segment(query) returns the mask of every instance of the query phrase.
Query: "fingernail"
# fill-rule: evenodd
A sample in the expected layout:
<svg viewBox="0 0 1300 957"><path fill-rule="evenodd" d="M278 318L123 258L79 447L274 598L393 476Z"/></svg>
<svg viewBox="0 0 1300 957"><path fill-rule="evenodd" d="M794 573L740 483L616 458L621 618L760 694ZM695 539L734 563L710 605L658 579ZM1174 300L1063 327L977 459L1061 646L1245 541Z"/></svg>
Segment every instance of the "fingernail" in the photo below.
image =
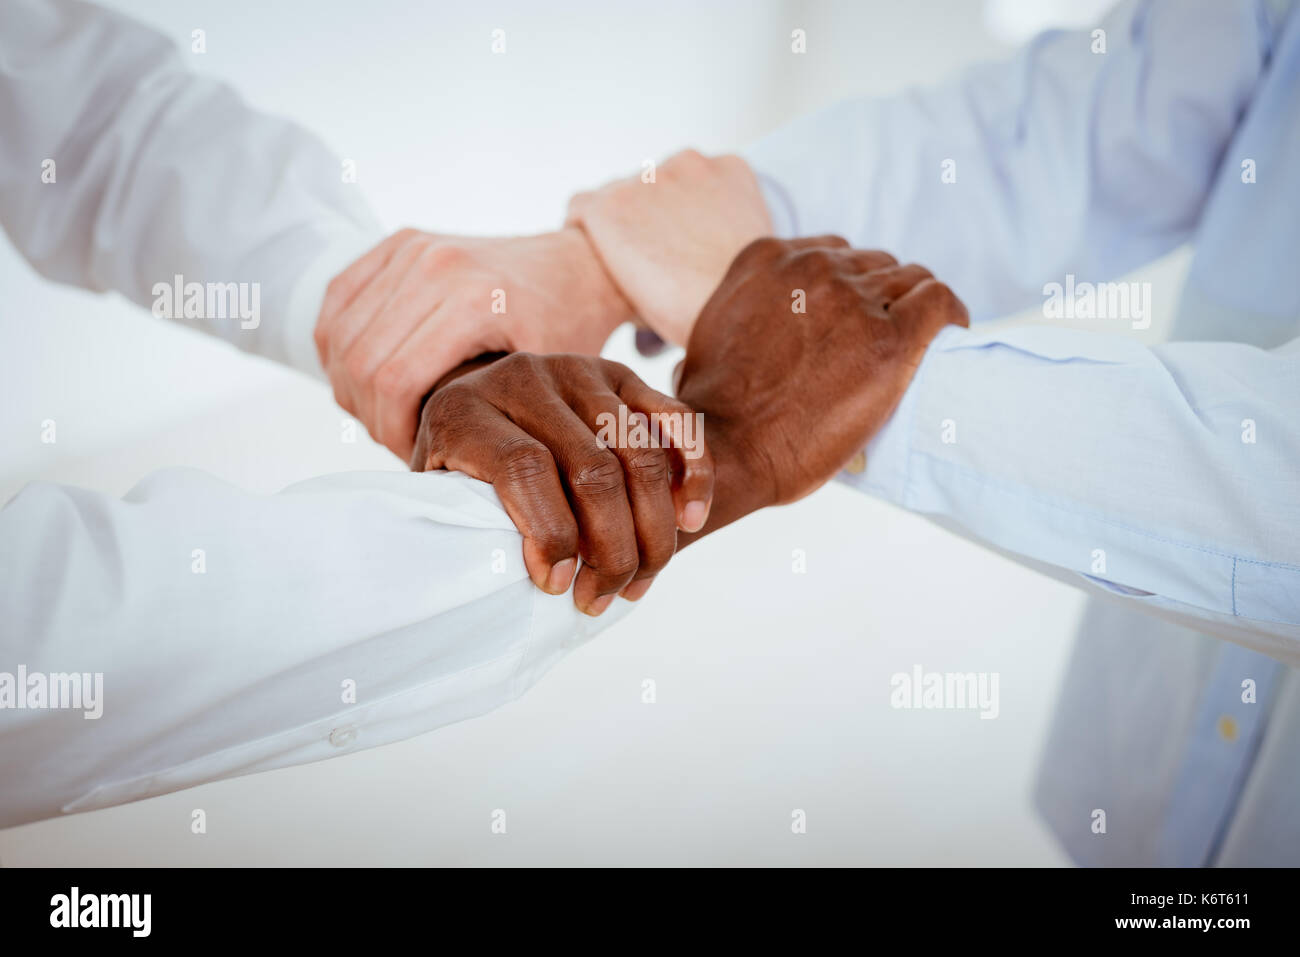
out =
<svg viewBox="0 0 1300 957"><path fill-rule="evenodd" d="M622 597L629 601L638 601L646 594L654 580L653 578L647 578L634 581L625 587L620 593Z"/></svg>
<svg viewBox="0 0 1300 957"><path fill-rule="evenodd" d="M690 532L696 532L703 528L707 519L709 507L707 503L700 501L689 501L683 510L682 523L683 530Z"/></svg>
<svg viewBox="0 0 1300 957"><path fill-rule="evenodd" d="M608 594L597 597L589 606L586 613L593 617L597 617L607 610L615 596L612 594Z"/></svg>
<svg viewBox="0 0 1300 957"><path fill-rule="evenodd" d="M557 563L550 571L547 581L546 590L552 594L562 594L567 590L573 578L576 567L576 559L570 558Z"/></svg>

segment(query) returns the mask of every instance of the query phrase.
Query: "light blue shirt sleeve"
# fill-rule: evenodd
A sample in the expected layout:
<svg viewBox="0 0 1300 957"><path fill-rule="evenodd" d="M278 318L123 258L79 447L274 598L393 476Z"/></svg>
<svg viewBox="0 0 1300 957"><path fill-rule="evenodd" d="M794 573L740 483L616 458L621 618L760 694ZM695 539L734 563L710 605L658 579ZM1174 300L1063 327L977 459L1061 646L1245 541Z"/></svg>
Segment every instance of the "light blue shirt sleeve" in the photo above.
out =
<svg viewBox="0 0 1300 957"><path fill-rule="evenodd" d="M899 409L868 447L866 472L847 481L914 511L945 519L999 549L1069 572L1170 618L1296 664L1300 658L1300 339L1272 351L1236 343L1173 343L1151 348L1121 337L1047 328L1023 328L994 334L952 328L936 337Z"/></svg>
<svg viewBox="0 0 1300 957"><path fill-rule="evenodd" d="M1300 665L1300 339L1270 351L1239 343L1174 343L1151 348L1123 336L1044 326L987 332L949 328L934 341L898 411L868 448L866 472L845 481L940 521L1055 574L1113 593L1165 617ZM844 103L776 132L747 153L782 234L830 233L927 265L959 294L977 321L1043 302L1045 284L1073 275L1081 282L1111 279L1189 239L1197 227L1229 143L1264 74L1286 5L1262 2L1131 2L1121 4L1102 25L1106 53L1093 52L1099 35L1091 31L1045 33L1008 63L972 70L946 86L890 99Z"/></svg>
<svg viewBox="0 0 1300 957"><path fill-rule="evenodd" d="M761 183L777 233L782 236L840 234L856 247L880 249L930 268L960 295L974 320L1007 315L1041 301L1043 284L1073 272L1081 281L1111 278L1158 257L1191 237L1227 144L1260 80L1280 17L1269 4L1234 0L1127 0L1102 23L1100 39L1088 30L1044 32L1008 62L977 66L936 87L887 98L849 100L797 120L742 151Z"/></svg>

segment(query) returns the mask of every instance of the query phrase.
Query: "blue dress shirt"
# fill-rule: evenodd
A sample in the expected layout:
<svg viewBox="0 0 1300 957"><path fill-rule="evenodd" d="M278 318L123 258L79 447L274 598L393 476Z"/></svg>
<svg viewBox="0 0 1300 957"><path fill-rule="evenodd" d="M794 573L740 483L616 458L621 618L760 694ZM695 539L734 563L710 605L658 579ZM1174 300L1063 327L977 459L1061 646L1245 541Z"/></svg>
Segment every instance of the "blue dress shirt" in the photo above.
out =
<svg viewBox="0 0 1300 957"><path fill-rule="evenodd" d="M1097 594L1083 623L1045 751L1037 796L1040 808L1075 860L1090 864L1300 864L1300 518L1300 61L1300 13L1291 0L1127 0L1094 30L1043 33L1007 63L977 67L938 87L891 98L845 102L792 123L747 151L781 235L835 234L928 266L962 298L978 325L939 334L889 424L868 447L865 471L843 479ZM1118 283L1125 273L1186 242L1195 250L1170 342L1152 347L1132 335L1151 319L1140 288ZM977 323L1044 303L1041 323L991 331ZM1113 332L1084 331L1068 317L1085 313L1114 320Z"/></svg>

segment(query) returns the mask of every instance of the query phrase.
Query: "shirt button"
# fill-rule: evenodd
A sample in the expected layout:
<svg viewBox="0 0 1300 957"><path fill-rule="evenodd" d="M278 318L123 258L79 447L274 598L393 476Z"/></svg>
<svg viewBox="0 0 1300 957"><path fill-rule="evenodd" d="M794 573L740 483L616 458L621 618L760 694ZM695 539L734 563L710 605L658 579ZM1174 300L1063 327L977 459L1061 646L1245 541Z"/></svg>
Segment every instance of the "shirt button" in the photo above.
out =
<svg viewBox="0 0 1300 957"><path fill-rule="evenodd" d="M1237 740L1239 733L1238 723L1232 716L1224 715L1218 719L1217 726L1218 733L1223 740L1230 742Z"/></svg>
<svg viewBox="0 0 1300 957"><path fill-rule="evenodd" d="M328 739L331 745L340 748L345 747L351 744L356 740L358 732L354 726L342 726L331 731Z"/></svg>
<svg viewBox="0 0 1300 957"><path fill-rule="evenodd" d="M865 450L859 450L853 457L844 468L851 474L861 474L865 471L866 465L866 457Z"/></svg>

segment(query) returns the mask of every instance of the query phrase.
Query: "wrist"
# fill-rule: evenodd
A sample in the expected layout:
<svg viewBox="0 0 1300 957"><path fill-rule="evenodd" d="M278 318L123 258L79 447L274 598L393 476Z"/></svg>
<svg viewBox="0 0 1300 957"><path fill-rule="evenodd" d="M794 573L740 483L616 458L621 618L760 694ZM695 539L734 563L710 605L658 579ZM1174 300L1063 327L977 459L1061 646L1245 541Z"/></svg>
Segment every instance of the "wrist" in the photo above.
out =
<svg viewBox="0 0 1300 957"><path fill-rule="evenodd" d="M620 325L635 318L635 310L608 272L585 231L576 225L566 225L556 235L569 261L574 263L581 276L580 286L588 298L590 321L606 338Z"/></svg>
<svg viewBox="0 0 1300 957"><path fill-rule="evenodd" d="M341 230L332 235L308 262L290 288L283 318L284 346L283 360L296 369L321 380L328 378L322 366L315 336L330 283L384 238L376 230Z"/></svg>
<svg viewBox="0 0 1300 957"><path fill-rule="evenodd" d="M772 224L760 185L745 160L733 155L705 156L688 149L665 160L653 176L633 176L578 195L570 201L566 225L581 227L589 237L596 253L641 320L665 341L685 345L695 320L739 252L751 241L771 234Z"/></svg>
<svg viewBox="0 0 1300 957"><path fill-rule="evenodd" d="M715 481L713 498L707 522L700 531L693 533L678 532L679 549L753 512L777 503L777 494L774 472L764 451L750 440L743 430L726 421L709 418L706 414L704 434L714 463Z"/></svg>

